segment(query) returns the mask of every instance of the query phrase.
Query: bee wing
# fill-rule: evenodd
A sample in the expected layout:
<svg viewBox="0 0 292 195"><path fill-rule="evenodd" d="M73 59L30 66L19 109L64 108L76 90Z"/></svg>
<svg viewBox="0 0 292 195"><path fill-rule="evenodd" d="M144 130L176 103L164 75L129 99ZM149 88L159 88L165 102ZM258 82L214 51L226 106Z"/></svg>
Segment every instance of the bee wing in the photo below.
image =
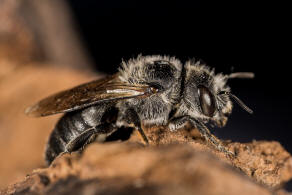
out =
<svg viewBox="0 0 292 195"><path fill-rule="evenodd" d="M36 104L26 109L25 112L27 115L37 117L50 115L59 113L68 112L76 110L105 101L116 100L131 98L141 96L149 96L154 89L147 85L133 85L123 82L118 78L118 74L102 79L83 84L68 90L62 91L46 98L40 101Z"/></svg>

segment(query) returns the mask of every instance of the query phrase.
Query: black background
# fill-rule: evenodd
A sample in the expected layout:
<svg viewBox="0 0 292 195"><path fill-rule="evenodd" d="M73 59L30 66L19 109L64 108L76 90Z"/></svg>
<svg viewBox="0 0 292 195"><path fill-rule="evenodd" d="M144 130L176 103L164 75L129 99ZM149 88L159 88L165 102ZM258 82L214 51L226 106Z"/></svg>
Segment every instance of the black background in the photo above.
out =
<svg viewBox="0 0 292 195"><path fill-rule="evenodd" d="M233 112L225 128L219 129L214 129L214 133L220 138L243 142L248 142L254 140L276 140L282 143L287 150L292 152L291 133L291 119L290 70L291 61L288 56L291 52L290 32L291 21L288 16L288 5L263 2L237 1L212 2L208 1L156 1L152 0L144 1L124 0L126 1L108 0L91 1L87 0L69 0L77 25L77 29L80 33L96 66L96 70L110 74L116 72L122 58L126 60L139 54L147 55L154 54L164 54L176 56L183 61L193 58L201 59L218 72L229 73L239 71L250 71L255 72L256 78L252 80L234 80L230 81L232 92L242 99L246 104L254 110L254 114L250 115L235 104Z"/></svg>

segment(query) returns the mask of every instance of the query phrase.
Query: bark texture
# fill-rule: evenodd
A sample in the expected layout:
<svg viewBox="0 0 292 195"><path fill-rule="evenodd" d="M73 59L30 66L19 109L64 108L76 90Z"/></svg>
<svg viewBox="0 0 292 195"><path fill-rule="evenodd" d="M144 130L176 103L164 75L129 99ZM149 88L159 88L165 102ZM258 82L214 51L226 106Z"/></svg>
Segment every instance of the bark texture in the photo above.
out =
<svg viewBox="0 0 292 195"><path fill-rule="evenodd" d="M263 141L244 144L238 143L226 143L229 149L236 152L236 158L232 159L226 157L198 138L190 136L188 131L171 133L162 129L151 130L146 132L152 139L150 146L144 146L136 132L125 142L95 143L91 144L82 152L75 152L71 154L63 154L56 158L50 167L35 170L22 181L10 186L2 191L3 194L85 194L183 194L288 194L280 189L281 185L292 177L292 157L276 142L267 142Z"/></svg>

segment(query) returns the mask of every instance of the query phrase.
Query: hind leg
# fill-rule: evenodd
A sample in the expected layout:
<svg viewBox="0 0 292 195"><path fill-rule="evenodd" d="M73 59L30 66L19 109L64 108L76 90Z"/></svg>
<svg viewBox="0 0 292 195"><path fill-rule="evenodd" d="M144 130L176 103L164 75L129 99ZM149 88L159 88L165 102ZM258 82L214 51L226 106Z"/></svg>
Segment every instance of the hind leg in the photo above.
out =
<svg viewBox="0 0 292 195"><path fill-rule="evenodd" d="M82 150L86 147L85 146L95 141L96 140L100 142L101 142L105 141L106 137L112 133L117 129L114 124L102 124L95 127L93 127L86 130L74 139L71 141L65 146L66 152L70 152L78 150Z"/></svg>

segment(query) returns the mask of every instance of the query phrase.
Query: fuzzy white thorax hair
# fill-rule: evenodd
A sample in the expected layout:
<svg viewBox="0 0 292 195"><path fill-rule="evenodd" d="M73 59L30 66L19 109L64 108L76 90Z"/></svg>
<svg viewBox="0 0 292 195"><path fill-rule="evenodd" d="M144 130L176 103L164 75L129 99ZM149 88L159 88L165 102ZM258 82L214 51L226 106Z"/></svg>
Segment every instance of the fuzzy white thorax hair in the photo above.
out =
<svg viewBox="0 0 292 195"><path fill-rule="evenodd" d="M173 65L174 65L178 72L181 72L182 68L182 65L180 61L174 57L166 56L155 55L147 56L138 55L138 57L136 58L131 59L126 62L123 60L121 64L121 68L119 68L120 75L119 77L122 81L127 82L132 82L134 81L129 78L135 78L135 82L143 81L145 76L144 74L145 64L150 64L157 60L164 60L169 62Z"/></svg>

